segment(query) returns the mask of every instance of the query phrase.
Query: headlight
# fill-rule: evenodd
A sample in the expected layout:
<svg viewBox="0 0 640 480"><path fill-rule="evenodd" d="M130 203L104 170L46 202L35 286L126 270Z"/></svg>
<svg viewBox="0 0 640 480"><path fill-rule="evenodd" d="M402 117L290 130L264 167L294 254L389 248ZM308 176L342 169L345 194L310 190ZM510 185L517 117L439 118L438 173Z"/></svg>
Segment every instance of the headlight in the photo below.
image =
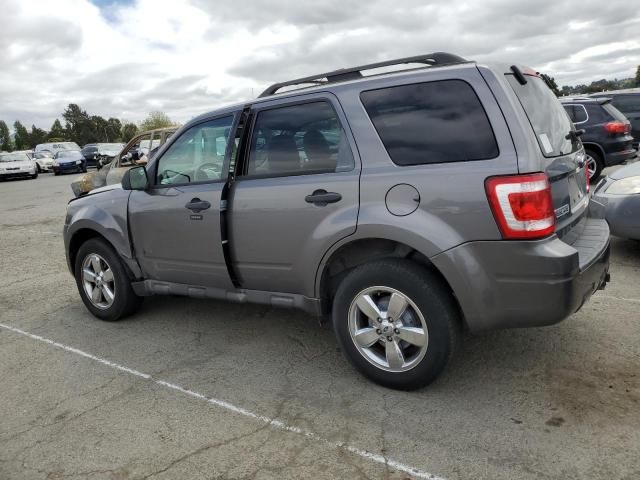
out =
<svg viewBox="0 0 640 480"><path fill-rule="evenodd" d="M80 160L76 160L75 164L76 163L78 165L79 165L83 162Z"/></svg>
<svg viewBox="0 0 640 480"><path fill-rule="evenodd" d="M618 180L613 183L607 188L606 193L610 194L619 195L640 194L640 176L633 176Z"/></svg>

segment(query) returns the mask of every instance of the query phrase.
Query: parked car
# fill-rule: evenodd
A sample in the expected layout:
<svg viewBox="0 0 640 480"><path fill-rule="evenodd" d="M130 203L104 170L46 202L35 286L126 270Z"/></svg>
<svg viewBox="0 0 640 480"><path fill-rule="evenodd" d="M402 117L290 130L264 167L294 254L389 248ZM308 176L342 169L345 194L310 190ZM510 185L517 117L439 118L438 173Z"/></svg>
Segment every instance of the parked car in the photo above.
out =
<svg viewBox="0 0 640 480"><path fill-rule="evenodd" d="M98 145L97 166L96 164L97 169L100 169L107 164L112 162L116 155L120 153L125 146L125 143L102 143Z"/></svg>
<svg viewBox="0 0 640 480"><path fill-rule="evenodd" d="M36 145L33 153L48 152L52 157L59 151L80 151L81 149L77 143L73 142L54 142L52 143L45 143Z"/></svg>
<svg viewBox="0 0 640 480"><path fill-rule="evenodd" d="M80 151L70 150L68 151L62 150L57 152L54 156L53 169L54 175L58 175L62 173L75 172L87 172L87 163Z"/></svg>
<svg viewBox="0 0 640 480"><path fill-rule="evenodd" d="M631 122L631 134L634 138L634 148L638 149L640 137L640 88L632 88L630 89L625 89L605 92L591 95L593 97L600 97L604 96L611 99L611 103Z"/></svg>
<svg viewBox="0 0 640 480"><path fill-rule="evenodd" d="M215 110L191 120L161 147L147 166L135 166L124 173L122 183L70 201L63 230L67 260L86 308L99 319L114 321L133 313L145 295L177 294L300 308L332 321L341 350L359 371L385 387L416 389L434 380L451 358L463 327L473 332L510 327L534 327L557 323L579 309L594 291L606 284L609 266L609 229L605 220L590 215L585 153L573 125L553 93L535 71L514 65L480 64L445 52L345 69L272 85L258 99ZM366 70L407 64L408 70L363 76Z"/></svg>
<svg viewBox="0 0 640 480"><path fill-rule="evenodd" d="M598 98L582 97L562 97L561 101L570 118L579 129L583 129L584 133L580 137L585 149L591 181L595 181L600 177L602 170L606 167L620 164L636 156L637 152L632 145L634 138L630 135L631 124L623 114L611 104L611 99L602 97Z"/></svg>
<svg viewBox="0 0 640 480"><path fill-rule="evenodd" d="M593 195L595 205L601 205L606 219L609 224L612 234L629 239L640 240L640 162L636 162L611 173L597 185Z"/></svg>
<svg viewBox="0 0 640 480"><path fill-rule="evenodd" d="M125 171L133 166L146 163L149 157L145 153L150 145L159 146L164 144L177 129L177 127L169 127L171 128L157 129L141 133L132 139L128 144L112 157L105 157L99 161L101 163L111 159L105 164L107 168L100 167L98 172L90 172L71 183L71 189L76 197L84 195L94 189L113 184L119 184Z"/></svg>
<svg viewBox="0 0 640 480"><path fill-rule="evenodd" d="M33 153L33 157L37 165L39 173L52 171L54 162L52 154L46 151L42 151Z"/></svg>
<svg viewBox="0 0 640 480"><path fill-rule="evenodd" d="M38 177L38 172L36 163L27 153L18 151L19 152L5 153L0 153L0 179L17 178L30 178L34 179Z"/></svg>
<svg viewBox="0 0 640 480"><path fill-rule="evenodd" d="M87 163L87 167L91 166L96 167L97 165L98 148L97 144L88 144L83 147L81 151L83 156Z"/></svg>

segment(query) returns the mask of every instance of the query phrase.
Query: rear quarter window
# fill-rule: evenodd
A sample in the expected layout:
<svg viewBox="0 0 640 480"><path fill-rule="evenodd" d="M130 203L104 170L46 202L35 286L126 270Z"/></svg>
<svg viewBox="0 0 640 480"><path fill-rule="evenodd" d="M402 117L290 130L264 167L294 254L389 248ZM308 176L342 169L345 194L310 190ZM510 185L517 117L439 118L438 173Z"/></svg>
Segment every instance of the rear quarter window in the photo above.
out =
<svg viewBox="0 0 640 480"><path fill-rule="evenodd" d="M490 159L498 156L499 150L489 119L476 93L469 84L461 80L445 80L413 84L366 91L360 94L361 101L390 157L395 164L403 166Z"/></svg>

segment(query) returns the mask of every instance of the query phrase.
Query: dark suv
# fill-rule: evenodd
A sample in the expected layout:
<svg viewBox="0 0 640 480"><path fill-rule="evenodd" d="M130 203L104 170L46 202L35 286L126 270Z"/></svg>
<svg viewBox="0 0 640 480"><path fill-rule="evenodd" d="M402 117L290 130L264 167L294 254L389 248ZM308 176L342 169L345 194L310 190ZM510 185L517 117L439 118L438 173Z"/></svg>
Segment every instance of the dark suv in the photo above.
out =
<svg viewBox="0 0 640 480"><path fill-rule="evenodd" d="M145 166L135 166L123 174L122 184L102 188L69 202L64 227L66 257L85 307L98 318L113 321L135 312L144 296L173 294L299 308L323 318L332 317L335 333L345 355L367 377L389 387L412 389L429 383L446 367L464 327L474 332L499 328L541 326L556 323L575 312L609 277L609 231L606 221L590 215L586 160L577 132L554 94L535 71L513 65L476 63L448 53L435 53L325 73L273 85L258 98L205 113L180 128ZM406 65L403 71L371 74L376 68Z"/></svg>
<svg viewBox="0 0 640 480"><path fill-rule="evenodd" d="M605 96L611 99L611 103L631 122L631 134L634 138L634 148L638 149L640 138L640 88L627 89L612 91L596 94L592 94L591 97L600 97Z"/></svg>
<svg viewBox="0 0 640 480"><path fill-rule="evenodd" d="M599 178L603 168L619 164L635 156L637 152L633 147L633 138L630 134L631 124L623 114L611 104L611 99L603 97L599 98L583 97L564 97L560 100L571 119L578 129L583 129L584 133L580 137L584 146L588 164L590 178L592 182Z"/></svg>

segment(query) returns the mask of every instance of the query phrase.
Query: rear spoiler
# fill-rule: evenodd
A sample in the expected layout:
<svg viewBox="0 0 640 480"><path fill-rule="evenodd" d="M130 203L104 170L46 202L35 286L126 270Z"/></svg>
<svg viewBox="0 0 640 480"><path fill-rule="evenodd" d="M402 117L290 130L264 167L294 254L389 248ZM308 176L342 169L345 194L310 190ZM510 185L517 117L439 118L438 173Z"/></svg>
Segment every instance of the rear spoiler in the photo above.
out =
<svg viewBox="0 0 640 480"><path fill-rule="evenodd" d="M588 97L598 102L599 105L603 105L612 101L612 98L610 97Z"/></svg>

